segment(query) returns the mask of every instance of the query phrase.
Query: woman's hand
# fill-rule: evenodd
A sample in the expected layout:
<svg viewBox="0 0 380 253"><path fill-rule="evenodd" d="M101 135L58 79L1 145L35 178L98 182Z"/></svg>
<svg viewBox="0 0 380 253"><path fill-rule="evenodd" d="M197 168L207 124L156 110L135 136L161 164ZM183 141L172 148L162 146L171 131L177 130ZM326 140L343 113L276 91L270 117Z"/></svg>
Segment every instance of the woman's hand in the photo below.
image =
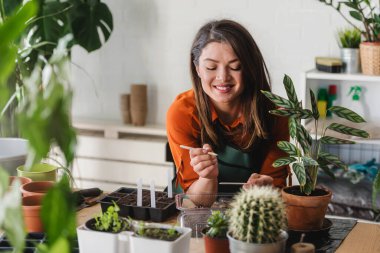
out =
<svg viewBox="0 0 380 253"><path fill-rule="evenodd" d="M208 152L212 152L212 147L208 144L204 144L202 148L192 148L190 151L190 157L191 159L190 164L193 168L195 172L200 176L198 177L216 180L219 172L218 169L217 157L215 156L209 155Z"/></svg>
<svg viewBox="0 0 380 253"><path fill-rule="evenodd" d="M273 178L269 176L265 175L257 174L258 173L253 173L248 180L243 186L244 189L246 189L253 186L254 185L261 186L268 185L272 185L273 181Z"/></svg>

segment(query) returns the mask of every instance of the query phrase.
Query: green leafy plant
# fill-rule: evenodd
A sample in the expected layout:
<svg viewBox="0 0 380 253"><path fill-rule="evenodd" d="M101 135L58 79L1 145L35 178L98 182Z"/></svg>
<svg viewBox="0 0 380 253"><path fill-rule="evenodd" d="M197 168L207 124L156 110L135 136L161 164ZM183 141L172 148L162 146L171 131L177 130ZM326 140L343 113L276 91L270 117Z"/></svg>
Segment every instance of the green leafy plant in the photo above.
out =
<svg viewBox="0 0 380 253"><path fill-rule="evenodd" d="M339 44L342 49L343 48L359 48L359 46L361 42L361 34L359 30L354 28L354 29L347 28L339 31L338 30Z"/></svg>
<svg viewBox="0 0 380 253"><path fill-rule="evenodd" d="M337 0L317 0L323 3L334 8L348 23L356 29L360 30L362 34L366 41L371 42L375 42L380 41L380 17L379 13L376 9L376 5L375 7L370 0L347 0L343 1ZM354 22L361 22L362 27L357 26ZM349 17L353 19L353 23L349 18Z"/></svg>
<svg viewBox="0 0 380 253"><path fill-rule="evenodd" d="M174 226L168 229L167 228L149 227L143 222L139 222L138 227L135 232L136 235L143 237L154 239L164 240L169 241L173 241L180 237L182 235L175 228Z"/></svg>
<svg viewBox="0 0 380 253"><path fill-rule="evenodd" d="M235 196L229 211L229 231L232 237L238 240L250 243L258 243L260 244L276 242L282 230L286 229L286 219L285 206L279 191L271 186L254 186L246 190L243 190Z"/></svg>
<svg viewBox="0 0 380 253"><path fill-rule="evenodd" d="M227 230L228 232L228 219L226 214L221 212L222 211L216 210L218 211L212 211L212 213L208 219L207 220L207 230L206 235L213 238L217 237L220 238L226 238Z"/></svg>
<svg viewBox="0 0 380 253"><path fill-rule="evenodd" d="M103 213L95 218L95 226L96 230L101 231L117 233L123 231L128 230L132 230L132 224L131 219L127 220L123 219L119 217L118 213L120 209L117 204L113 201L113 205L108 207L106 212Z"/></svg>
<svg viewBox="0 0 380 253"><path fill-rule="evenodd" d="M337 138L325 135L328 129L340 133L364 138L368 138L369 134L366 131L350 127L337 123L332 123L323 129L319 137L316 130L314 140L301 123L301 119L309 119L314 121L315 130L317 129L321 119L317 106L317 102L313 91L310 89L311 110L302 107L302 103L298 100L293 83L290 77L285 75L283 82L288 98L286 99L267 91L261 92L279 108L269 112L272 114L289 118L289 133L295 144L285 141L280 141L276 144L280 149L287 153L287 157L280 158L273 163L273 167L278 167L291 164L294 172L299 182L301 191L309 196L315 189L317 182L318 168L322 168L324 172L333 177L333 174L327 165L333 165L342 168L347 169L347 165L340 160L337 156L321 151L321 144L354 144L354 141ZM339 106L333 106L327 109L339 117L357 123L366 122L360 115L346 108Z"/></svg>

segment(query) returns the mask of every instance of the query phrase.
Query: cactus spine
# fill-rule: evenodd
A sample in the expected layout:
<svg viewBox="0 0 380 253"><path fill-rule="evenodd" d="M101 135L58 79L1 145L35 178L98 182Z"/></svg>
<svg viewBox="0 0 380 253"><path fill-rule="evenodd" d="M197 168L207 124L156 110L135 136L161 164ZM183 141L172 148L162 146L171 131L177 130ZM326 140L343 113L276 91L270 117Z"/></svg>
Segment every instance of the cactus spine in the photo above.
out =
<svg viewBox="0 0 380 253"><path fill-rule="evenodd" d="M279 191L271 186L264 186L262 187L254 186L237 194L231 204L231 208L229 212L229 230L231 234L235 239L249 243L259 243L259 244L276 242L280 233L280 231L286 227L286 217L284 204Z"/></svg>

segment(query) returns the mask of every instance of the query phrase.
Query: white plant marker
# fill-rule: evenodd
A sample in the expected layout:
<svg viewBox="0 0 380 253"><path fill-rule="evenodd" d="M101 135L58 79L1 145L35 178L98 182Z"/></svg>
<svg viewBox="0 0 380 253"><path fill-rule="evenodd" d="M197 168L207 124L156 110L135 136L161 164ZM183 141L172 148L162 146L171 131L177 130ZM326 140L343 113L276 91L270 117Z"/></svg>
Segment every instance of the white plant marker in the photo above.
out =
<svg viewBox="0 0 380 253"><path fill-rule="evenodd" d="M142 178L139 178L137 181L137 206L142 206Z"/></svg>
<svg viewBox="0 0 380 253"><path fill-rule="evenodd" d="M172 198L173 197L172 186L172 180L171 171L169 168L167 171L168 188L168 198Z"/></svg>
<svg viewBox="0 0 380 253"><path fill-rule="evenodd" d="M155 184L153 179L150 184L150 190L151 202L151 206L152 208L156 208L155 193Z"/></svg>

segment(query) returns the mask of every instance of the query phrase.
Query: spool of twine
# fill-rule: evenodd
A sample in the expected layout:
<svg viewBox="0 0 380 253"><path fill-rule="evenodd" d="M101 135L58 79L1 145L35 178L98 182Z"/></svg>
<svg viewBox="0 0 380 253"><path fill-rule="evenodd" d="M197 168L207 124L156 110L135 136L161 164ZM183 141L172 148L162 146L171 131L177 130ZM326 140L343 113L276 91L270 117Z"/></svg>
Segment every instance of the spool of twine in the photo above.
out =
<svg viewBox="0 0 380 253"><path fill-rule="evenodd" d="M147 113L147 85L145 84L132 84L131 87L131 115L132 123L137 126L141 126L145 125Z"/></svg>
<svg viewBox="0 0 380 253"><path fill-rule="evenodd" d="M291 253L315 253L315 246L313 244L309 243L305 243L301 242L302 243L296 243L291 246Z"/></svg>
<svg viewBox="0 0 380 253"><path fill-rule="evenodd" d="M120 99L120 108L122 116L122 119L125 124L130 124L131 122L131 95L129 94L121 94Z"/></svg>

